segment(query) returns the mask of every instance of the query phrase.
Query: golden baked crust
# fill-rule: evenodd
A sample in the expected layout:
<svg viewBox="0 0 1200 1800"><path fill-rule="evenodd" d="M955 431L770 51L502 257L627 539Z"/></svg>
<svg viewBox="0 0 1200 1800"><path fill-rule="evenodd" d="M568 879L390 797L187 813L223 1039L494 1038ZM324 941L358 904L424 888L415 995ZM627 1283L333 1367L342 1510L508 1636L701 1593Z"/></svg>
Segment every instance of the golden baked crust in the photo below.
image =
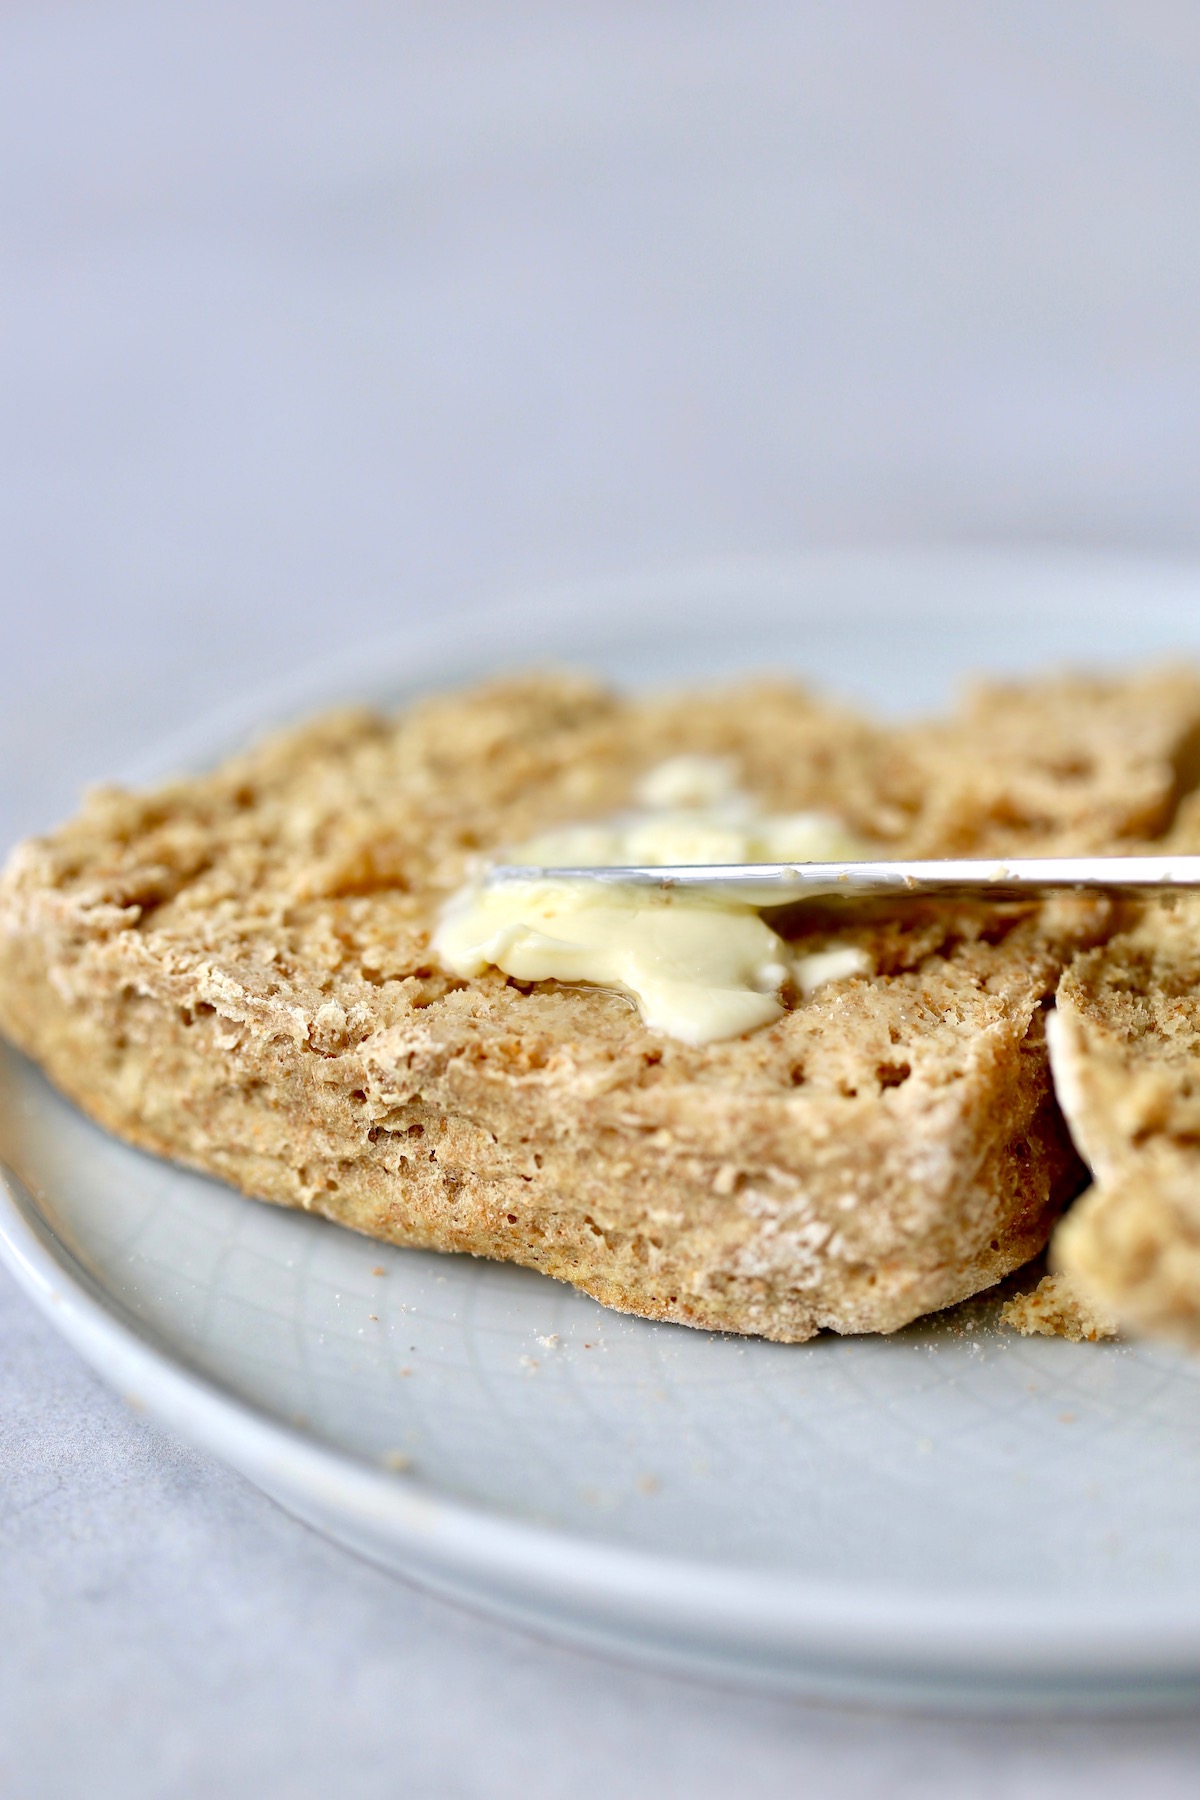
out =
<svg viewBox="0 0 1200 1800"><path fill-rule="evenodd" d="M1200 685L1168 675L1108 684L1062 682L985 694L940 727L885 731L782 682L665 698L623 700L584 678L547 674L425 701L395 719L345 712L282 735L202 776L139 795L104 789L61 831L17 848L0 885L0 1025L93 1117L136 1144L207 1170L262 1198L309 1209L383 1239L523 1262L642 1315L798 1341L818 1330L890 1330L987 1286L1037 1252L1083 1175L1050 1092L1044 1014L1065 962L1110 929L1104 902L997 908L916 904L792 921L806 948L861 944L875 974L838 982L751 1037L694 1049L650 1035L626 1000L607 992L448 976L429 960L435 912L477 852L625 805L644 770L682 750L736 756L744 785L772 810L826 805L869 840L934 854L969 847L1047 849L1093 841L1098 817L1109 842L1163 829L1175 808L1180 762L1200 714ZM1048 715L1056 725L1045 757L1036 737Z"/></svg>

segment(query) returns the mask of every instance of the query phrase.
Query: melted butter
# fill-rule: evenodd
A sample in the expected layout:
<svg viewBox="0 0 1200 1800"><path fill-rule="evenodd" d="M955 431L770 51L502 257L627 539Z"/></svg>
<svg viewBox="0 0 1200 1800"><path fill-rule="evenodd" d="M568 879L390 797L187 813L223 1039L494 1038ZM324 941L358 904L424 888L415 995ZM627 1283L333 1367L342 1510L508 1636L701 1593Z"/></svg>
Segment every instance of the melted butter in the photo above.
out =
<svg viewBox="0 0 1200 1800"><path fill-rule="evenodd" d="M578 883L530 881L474 890L446 911L434 943L440 958L456 973L474 976L490 964L519 979L593 983L632 994L647 1025L692 1045L741 1034L776 1019L784 1010L777 993L788 973L783 941L752 910L679 901L675 895Z"/></svg>
<svg viewBox="0 0 1200 1800"><path fill-rule="evenodd" d="M870 971L870 962L865 950L854 946L839 946L820 952L811 953L794 958L792 965L794 980L803 997L808 1000L823 985Z"/></svg>
<svg viewBox="0 0 1200 1800"><path fill-rule="evenodd" d="M780 992L790 982L807 998L821 984L860 972L867 966L863 952L845 948L794 958L788 946L750 906L727 899L569 881L533 879L491 886L472 882L447 903L434 938L434 951L452 973L473 977L491 965L520 980L595 984L630 994L649 1028L695 1046L745 1033L776 1020L786 1010ZM818 813L762 815L737 788L735 770L723 759L690 756L671 759L649 772L637 789L641 808L609 823L561 828L512 848L509 859L533 867L844 860L864 854L864 847L837 820Z"/></svg>

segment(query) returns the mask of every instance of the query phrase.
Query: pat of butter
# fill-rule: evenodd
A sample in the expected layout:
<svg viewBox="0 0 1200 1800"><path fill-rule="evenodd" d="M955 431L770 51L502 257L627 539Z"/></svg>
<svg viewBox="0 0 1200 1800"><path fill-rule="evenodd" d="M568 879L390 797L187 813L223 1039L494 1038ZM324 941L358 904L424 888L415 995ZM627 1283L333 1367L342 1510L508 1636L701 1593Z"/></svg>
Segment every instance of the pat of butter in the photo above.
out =
<svg viewBox="0 0 1200 1800"><path fill-rule="evenodd" d="M631 993L647 1025L692 1045L743 1033L776 1019L784 1010L777 993L787 975L786 950L778 936L750 909L680 900L675 894L594 884L531 880L469 890L446 909L434 943L440 959L457 974L475 975L491 964L518 979L591 983Z"/></svg>
<svg viewBox="0 0 1200 1800"><path fill-rule="evenodd" d="M492 886L476 881L457 893L445 908L434 938L434 951L451 972L472 977L492 965L519 980L596 984L632 995L648 1027L695 1046L745 1033L778 1019L785 1010L779 991L791 979L807 998L821 983L861 972L867 962L861 951L844 948L792 960L788 946L749 905L730 900L589 883L535 879ZM566 827L513 848L510 859L532 867L843 860L862 854L864 849L838 821L819 814L759 815L734 784L732 767L721 759L680 756L651 771L638 788L644 809L607 824Z"/></svg>

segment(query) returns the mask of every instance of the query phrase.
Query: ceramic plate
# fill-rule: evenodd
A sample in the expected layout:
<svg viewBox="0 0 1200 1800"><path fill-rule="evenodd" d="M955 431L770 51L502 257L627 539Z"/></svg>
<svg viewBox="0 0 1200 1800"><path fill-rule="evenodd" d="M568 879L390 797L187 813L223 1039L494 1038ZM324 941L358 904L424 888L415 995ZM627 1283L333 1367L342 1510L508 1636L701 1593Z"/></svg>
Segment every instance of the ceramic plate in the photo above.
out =
<svg viewBox="0 0 1200 1800"><path fill-rule="evenodd" d="M994 1327L995 1302L980 1302L886 1339L823 1339L790 1348L621 1318L549 1279L505 1266L383 1247L309 1217L275 1210L123 1147L89 1124L10 1051L0 1070L0 1149L10 1172L0 1207L0 1248L16 1276L75 1346L130 1399L234 1464L287 1508L379 1562L472 1603L583 1642L683 1668L812 1693L972 1705L1157 1703L1200 1693L1200 1365L1150 1348L1021 1339ZM268 694L162 750L135 778L201 764L261 728L318 703L354 696L394 699L508 663L574 660L635 684L779 665L893 711L937 704L961 672L1071 661L1121 663L1200 646L1200 571L1063 558L906 555L743 565L606 584L448 619Z"/></svg>

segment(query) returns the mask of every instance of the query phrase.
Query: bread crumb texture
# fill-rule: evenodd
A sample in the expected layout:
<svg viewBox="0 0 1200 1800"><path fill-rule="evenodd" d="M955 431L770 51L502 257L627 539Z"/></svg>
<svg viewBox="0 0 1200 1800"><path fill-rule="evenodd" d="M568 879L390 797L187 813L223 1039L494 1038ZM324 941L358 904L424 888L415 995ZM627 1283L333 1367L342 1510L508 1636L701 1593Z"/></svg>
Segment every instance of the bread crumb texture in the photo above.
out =
<svg viewBox="0 0 1200 1800"><path fill-rule="evenodd" d="M1108 902L1062 898L1039 907L909 903L775 918L800 954L857 949L864 971L829 984L757 1034L696 1049L649 1034L626 998L606 991L444 974L428 947L439 907L481 852L630 805L640 778L669 755L723 755L764 810L828 809L880 850L924 855L1135 847L1171 828L1200 716L1200 686L1192 676L1158 672L1121 682L1068 679L980 689L938 724L886 729L781 680L659 697L621 697L581 675L535 673L420 702L396 717L346 710L274 737L207 774L142 793L101 788L59 832L17 847L0 884L0 1024L94 1119L142 1148L201 1168L260 1198L309 1210L383 1240L520 1262L642 1316L796 1341L820 1330L887 1331L985 1288L1036 1253L1084 1175L1051 1092L1044 1019L1063 968L1114 930Z"/></svg>

